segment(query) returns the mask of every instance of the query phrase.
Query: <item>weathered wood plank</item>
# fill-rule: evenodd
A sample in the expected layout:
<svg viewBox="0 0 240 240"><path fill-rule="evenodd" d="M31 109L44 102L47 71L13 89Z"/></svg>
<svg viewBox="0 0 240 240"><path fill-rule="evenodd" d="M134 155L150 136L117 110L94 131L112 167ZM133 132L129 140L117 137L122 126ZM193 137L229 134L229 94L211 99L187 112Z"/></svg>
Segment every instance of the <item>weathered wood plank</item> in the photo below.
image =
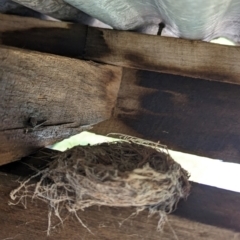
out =
<svg viewBox="0 0 240 240"><path fill-rule="evenodd" d="M199 240L216 240L214 239L224 240L228 239L233 240L240 240L239 211L237 215L231 215L231 221L226 222L230 217L229 215L226 220L225 207L230 208L239 206L239 198L232 198L233 202L223 202L228 199L228 193L226 190L222 196L221 206L217 205L214 207L218 209L219 214L214 216L215 219L221 217L220 221L228 225L217 227L212 225L192 220L177 215L177 213L169 216L169 224L165 225L163 233L156 232L156 227L158 220L158 216L156 215L150 218L147 217L147 212L140 213L135 217L131 218L123 223L121 227L119 225L124 219L128 218L134 209L126 208L122 208L92 207L78 214L82 220L91 230L96 235L92 235L78 223L74 217L66 219L63 227L59 226L52 230L51 236L47 239L96 239L100 240L125 239L129 240L138 239L150 240L154 239L171 240L181 239L190 240L194 239ZM0 172L0 195L1 199L0 206L0 235L1 239L13 238L17 240L38 239L46 239L47 219L47 206L40 202L34 202L28 201L27 209L24 209L23 206L8 206L9 196L9 192L19 184L13 181L17 178ZM200 200L197 194L198 188L195 188L195 191L185 204L190 206L188 210L193 212L203 210L205 202ZM202 215L202 219L209 223L213 219L209 219L209 213L212 209L206 208ZM227 229L232 222L237 226L235 230ZM195 196L195 205L188 204ZM213 205L216 197L212 195L213 199L209 201ZM238 219L234 218L238 216ZM53 223L57 223L55 220Z"/></svg>
<svg viewBox="0 0 240 240"><path fill-rule="evenodd" d="M239 62L240 60L239 47L226 46L197 41L193 41L181 39L147 35L130 32L108 30L106 29L99 29L89 28L87 38L86 51L85 58L120 66L161 72L197 78L240 84L240 73Z"/></svg>
<svg viewBox="0 0 240 240"><path fill-rule="evenodd" d="M111 117L115 103L121 79L121 68L76 60L62 57L15 49L0 46L0 94L1 98L0 105L0 165L20 158L29 154L36 149L53 143L59 140L78 133L92 125L107 119ZM38 124L42 124L39 128Z"/></svg>
<svg viewBox="0 0 240 240"><path fill-rule="evenodd" d="M62 22L45 21L37 19L31 18L25 18L16 16L12 16L0 14L0 43L5 45L32 50L64 56L71 57L79 57L83 56L86 40L87 26Z"/></svg>
<svg viewBox="0 0 240 240"><path fill-rule="evenodd" d="M61 28L68 29L70 24L71 26L72 24L72 23L60 21L48 21L35 18L27 17L23 17L14 15L0 14L1 25L0 26L0 32L2 33L10 31L18 31L27 30L35 28ZM78 25L82 26L81 24Z"/></svg>
<svg viewBox="0 0 240 240"><path fill-rule="evenodd" d="M240 87L236 85L207 81L165 74L143 71L124 69L122 81L114 114L115 118L99 124L92 129L93 132L104 135L113 132L118 132L158 141L166 145L171 149L224 160L227 161L240 163L240 151L239 147L240 137L240 100L239 96L240 92Z"/></svg>
<svg viewBox="0 0 240 240"><path fill-rule="evenodd" d="M149 106L143 108L146 113L142 119L140 116L136 119L128 113L127 116L118 115L113 121L107 121L106 125L100 124L99 132L96 128L97 133L103 134L114 131L122 132L155 140L159 140L177 150L188 152L205 156L239 162L239 152L237 144L239 141L238 134L238 121L236 120L238 115L238 87L232 87L229 85L225 85L194 79L187 81L180 77L164 77L165 86L169 82L173 89L169 86L166 91L173 91L173 93L168 92L153 97L152 91L159 92L155 87L164 75L145 72L137 72L143 77L138 77L135 81L141 81L148 82L149 86L142 92L135 89L139 87L138 84L133 86L127 94L133 100L133 96L139 100L135 93L144 95L149 90L153 100L142 99L141 104L145 101ZM0 15L2 17L0 28L2 43L22 47L68 56L77 57L83 54L87 29L88 28L61 22L50 22L38 20ZM224 54L212 64L220 64L219 61L229 61L226 66L231 66L236 66L237 62L238 47L234 47L222 46L204 43L193 42L184 40L162 38L154 41L164 41L165 44L176 41L183 41L183 45L188 42L193 45L198 44L194 53L196 56L198 49L201 56L200 50L204 45L211 53L211 48L217 49ZM192 90L187 93L189 97L188 105L184 106L184 93L188 88L188 81ZM131 101L127 101L127 107L139 114L140 105L131 107ZM116 31L112 31L103 30L103 36L107 32L107 39L113 33L116 38ZM117 45L120 40L122 35L126 36L134 34L121 32L118 39L115 40ZM136 35L141 39L152 39L153 36L148 36ZM115 60L119 50L115 49L112 64ZM184 54L183 63L183 70L185 65L188 58ZM172 98L183 103L172 103ZM238 75L234 68L230 74ZM178 53L172 49L170 56ZM161 117L154 113L154 111L161 112ZM133 75L128 78L134 79L135 71L133 70ZM191 99L195 99L194 104L190 105ZM98 48L94 48L94 51L101 56L98 52ZM218 69L220 74L223 68L219 67ZM101 61L106 61L103 55ZM199 111L192 109L200 107ZM100 46L104 41L102 37L102 43L99 41ZM105 58L109 61L110 55ZM160 43L155 47L160 48ZM208 113L214 110L214 114ZM227 79L232 78L229 74ZM167 45L170 52L171 47ZM28 39L25 34L29 34ZM203 73L203 77L208 78ZM154 78L154 82L149 80ZM169 130L173 134L168 134ZM150 106L152 109L149 113ZM165 111L166 117L163 116ZM165 56L167 60L169 56ZM158 106L158 110L154 109Z"/></svg>
<svg viewBox="0 0 240 240"><path fill-rule="evenodd" d="M0 14L0 41L2 44L19 47L67 56L83 58L83 51L85 48L85 59L90 59L105 63L132 68L162 72L191 77L207 79L216 81L240 84L240 71L239 64L240 58L239 47L235 46L226 46L197 41L146 35L137 33L85 27L77 24L73 24L44 21L28 18L15 17L13 18Z"/></svg>

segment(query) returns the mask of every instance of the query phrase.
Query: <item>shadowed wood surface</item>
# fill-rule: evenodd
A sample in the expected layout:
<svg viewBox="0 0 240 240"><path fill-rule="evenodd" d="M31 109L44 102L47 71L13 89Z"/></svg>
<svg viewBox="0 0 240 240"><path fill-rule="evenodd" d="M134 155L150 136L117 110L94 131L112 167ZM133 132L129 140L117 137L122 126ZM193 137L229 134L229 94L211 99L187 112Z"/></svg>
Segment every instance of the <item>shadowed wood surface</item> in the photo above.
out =
<svg viewBox="0 0 240 240"><path fill-rule="evenodd" d="M175 38L169 38L128 32L89 28L88 31L86 45L85 58L94 60L101 62L108 63L124 67L161 72L197 78L201 78L223 82L227 82L240 84L240 77L239 59L240 61L239 47L227 46L198 41L194 41Z"/></svg>
<svg viewBox="0 0 240 240"><path fill-rule="evenodd" d="M117 132L140 137L160 142L167 145L171 149L224 160L226 161L240 163L240 151L239 147L240 139L240 100L239 96L240 92L240 87L236 85L208 81L152 72L136 70L124 69L123 73L123 77L114 114L115 118L99 124L92 129L93 132L105 135L112 132Z"/></svg>
<svg viewBox="0 0 240 240"><path fill-rule="evenodd" d="M71 24L44 21L28 18L14 17L15 21L11 20L8 16L0 15L1 24L0 29L0 41L2 44L20 47L67 56L82 57L84 52L84 58L93 60L104 63L132 68L162 72L192 77L239 84L240 69L239 64L240 58L239 47L227 46L196 41L147 35L129 32L100 29ZM22 28L25 23L27 27Z"/></svg>
<svg viewBox="0 0 240 240"><path fill-rule="evenodd" d="M181 202L176 212L169 216L169 223L166 224L162 233L157 232L156 227L159 218L157 214L149 219L146 210L134 217L127 219L135 209L131 208L124 208L92 207L82 212L80 210L78 214L83 221L95 235L91 235L73 216L69 216L65 221L63 226L59 225L52 230L51 235L48 239L106 239L110 240L115 239L125 239L129 240L136 239L148 240L152 239L173 240L179 239L190 240L194 239L199 240L213 240L217 239L224 240L240 240L240 213L238 207L240 202L239 194L196 184L194 184L192 193L186 202ZM15 180L19 177L0 172L0 195L1 199L0 208L0 224L1 230L0 235L0 239L13 238L17 240L38 239L46 239L48 208L44 203L28 199L27 210L22 205L14 206L8 206L10 191L19 185ZM58 220L54 219L53 224L57 224ZM21 167L17 170L20 175ZM13 169L17 171L16 165ZM21 164L21 162L11 164Z"/></svg>
<svg viewBox="0 0 240 240"><path fill-rule="evenodd" d="M119 88L121 77L121 69L111 66L95 64L96 63L77 60L56 56L10 48L0 46L0 94L1 98L0 107L0 165L18 159L29 154L38 148L43 147L70 136L78 133L92 125L107 119L111 117Z"/></svg>
<svg viewBox="0 0 240 240"><path fill-rule="evenodd" d="M226 160L239 162L239 121L239 86L153 72L125 69L116 105L115 105L122 73L120 68L44 54L0 47L0 93L1 97L0 108L0 165L29 154L39 148L77 133L93 124L106 120L92 130L98 133L120 132L153 140L159 140L173 149ZM81 57L85 49L85 58L115 65L146 69L228 82L239 83L238 52L236 48L184 40L163 38L115 31L89 29L75 25L29 19L24 23L22 18L14 17L11 24L0 14L0 40L3 44L67 56ZM156 231L158 215L148 219L146 211L125 221L120 229L119 224L131 215L133 209L120 208L93 207L78 214L95 235L91 235L74 217L69 217L63 226L56 227L48 239L124 239L201 240L240 240L240 197L237 193L193 183L192 193L187 201L180 203L177 211L169 217L169 221L162 234ZM19 185L15 180L21 175L21 165L26 168L20 161L6 165L8 173L12 172L18 176L12 176L0 171L0 239L46 239L47 221L47 207L44 203L28 201L28 208L8 205L10 191ZM115 117L106 121L113 113Z"/></svg>
<svg viewBox="0 0 240 240"><path fill-rule="evenodd" d="M105 134L109 132L120 132L154 140L159 140L173 149L209 157L218 158L230 161L239 162L239 116L239 87L233 85L207 81L145 71L127 70L127 76L123 83L123 87L118 99L118 105L115 112L115 119L99 125L95 130L98 134ZM153 53L152 49L164 51L160 59L180 64L179 67L184 70L183 75L199 76L199 72L194 68L190 75L185 70L194 64L205 64L209 67L200 74L203 78L209 78L208 74L214 73L213 64L223 79L214 78L215 80L224 81L238 78L238 47L223 46L179 39L171 39L154 36L147 36L133 33L93 29L82 26L60 22L50 22L33 19L0 15L1 21L0 30L2 43L73 57L80 57L84 53L87 31L88 35L87 46L84 56L96 59L113 64L122 64L122 54L131 47L140 48L136 43L143 41L145 45L153 40L154 44L152 48L146 49L144 54L139 51L142 55L148 54L148 58ZM215 51L222 55L213 60L212 56ZM129 35L134 37L134 42L125 40ZM139 66L144 69L144 62L138 61ZM209 56L209 61L204 61L203 53L205 57ZM126 45L121 46L123 37ZM113 44L108 52L109 43ZM209 53L202 51L203 46ZM187 56L187 49L192 49ZM128 61L127 66L133 67ZM194 65L200 71L199 65ZM176 51L181 46L182 50ZM169 63L169 69L173 66ZM213 65L208 64L210 60Z"/></svg>
<svg viewBox="0 0 240 240"><path fill-rule="evenodd" d="M82 25L78 24L73 24L65 22L44 21L42 20L31 18L26 18L15 16L0 14L0 43L5 45L32 50L64 56L71 57L78 57L83 55L86 40L87 26Z"/></svg>

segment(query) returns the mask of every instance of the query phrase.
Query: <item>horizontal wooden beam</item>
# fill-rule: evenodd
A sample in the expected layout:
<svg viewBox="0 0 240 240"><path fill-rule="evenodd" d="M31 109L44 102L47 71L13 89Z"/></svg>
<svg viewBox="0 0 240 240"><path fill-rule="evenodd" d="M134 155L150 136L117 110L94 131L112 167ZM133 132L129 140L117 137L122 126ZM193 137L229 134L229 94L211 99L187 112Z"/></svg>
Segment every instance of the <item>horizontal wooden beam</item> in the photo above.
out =
<svg viewBox="0 0 240 240"><path fill-rule="evenodd" d="M115 118L99 125L94 131L100 134L105 134L109 132L121 132L154 140L159 140L173 149L209 157L239 162L240 152L238 147L239 137L239 125L237 120L240 116L238 111L239 101L239 87L233 85L207 81L151 72L127 69L118 100L118 105L115 109ZM211 78L215 80L232 82L239 77L238 58L238 47L224 46L186 40L162 38L157 36L151 36L122 32L88 28L84 26L60 22L51 22L34 19L0 15L1 22L0 29L0 38L3 44L67 56L83 58L85 51L85 57L112 64L125 65L122 51L126 52L133 44L126 40L126 36L133 36L134 42L138 43L136 36L144 42L143 46L153 40L156 51L170 51L164 55L167 61L178 61L180 69L186 69L194 64L206 64L205 58L212 55L215 50L223 55L211 62L215 66L219 66L217 70L223 78ZM179 49L181 44L186 49L191 49L189 57L185 51L183 55ZM193 71L192 74L179 73L183 75L199 76L197 71ZM113 44L108 52L106 43L111 40ZM150 48L144 52L149 55L154 54ZM125 40L126 46L122 46L122 36ZM146 66L143 62L139 61L143 66L138 65L137 68ZM208 69L208 73L212 74L215 70ZM201 73L203 78L210 78L205 74ZM132 67L129 61L127 66ZM205 57L197 58L203 54ZM193 62L189 61L194 56ZM134 48L138 48L137 43Z"/></svg>
<svg viewBox="0 0 240 240"><path fill-rule="evenodd" d="M171 38L133 33L131 32L117 31L102 29L89 28L86 43L85 58L124 67L161 72L166 73L210 80L240 84L240 73L239 62L240 60L239 47L219 45L200 41L195 41L176 38Z"/></svg>
<svg viewBox="0 0 240 240"><path fill-rule="evenodd" d="M78 215L94 234L92 236L73 216L66 219L63 226L59 225L51 231L51 236L47 239L70 239L89 239L97 240L128 239L126 240L152 239L173 240L179 239L190 240L194 239L199 240L216 240L214 239L224 240L229 239L240 240L240 231L239 194L196 184L194 183L192 193L186 202L181 202L176 212L168 217L169 221L165 226L162 233L157 232L156 228L159 218L158 214L148 219L148 213L145 211L132 218L128 218L134 210L133 208L124 208L92 207L83 211L79 211ZM48 208L46 204L28 199L27 209L20 205L16 206L9 206L8 203L10 199L9 195L10 191L17 187L19 183L15 180L20 177L9 175L3 172L1 167L0 178L0 195L1 199L0 206L0 226L1 230L0 235L1 239L13 238L17 240L40 239L46 239L46 234L48 219ZM53 219L52 224L57 224L59 219ZM14 171L20 173L20 169L13 167ZM119 224L125 220L121 227ZM21 164L21 162L17 162L13 164Z"/></svg>
<svg viewBox="0 0 240 240"><path fill-rule="evenodd" d="M0 15L1 26L0 27L0 43L7 45L20 47L67 56L78 57L129 68L133 68L168 73L196 78L200 78L223 82L227 82L240 84L240 71L239 64L240 58L239 47L235 46L226 46L197 41L192 41L188 40L147 35L137 33L85 27L77 24L70 24L64 23L43 21L29 18L11 17L4 15Z"/></svg>
<svg viewBox="0 0 240 240"><path fill-rule="evenodd" d="M0 14L0 42L1 44L20 48L32 50L64 56L77 58L83 56L86 40L87 28L89 27L83 25L64 22L45 21L33 18L13 16L14 15L8 15Z"/></svg>
<svg viewBox="0 0 240 240"><path fill-rule="evenodd" d="M39 148L52 144L57 141L78 133L92 125L107 119L111 117L116 100L121 78L121 69L116 67L51 55L0 46L0 94L1 98L0 105L0 165L19 159L29 154Z"/></svg>
<svg viewBox="0 0 240 240"><path fill-rule="evenodd" d="M240 140L240 97L240 86L223 83L207 81L178 76L138 70L124 69L123 73L123 77L113 118L97 125L92 130L93 132L104 135L113 132L123 133L148 139L160 142L167 145L171 149L203 156L219 159L230 162L240 163L240 150L239 146Z"/></svg>

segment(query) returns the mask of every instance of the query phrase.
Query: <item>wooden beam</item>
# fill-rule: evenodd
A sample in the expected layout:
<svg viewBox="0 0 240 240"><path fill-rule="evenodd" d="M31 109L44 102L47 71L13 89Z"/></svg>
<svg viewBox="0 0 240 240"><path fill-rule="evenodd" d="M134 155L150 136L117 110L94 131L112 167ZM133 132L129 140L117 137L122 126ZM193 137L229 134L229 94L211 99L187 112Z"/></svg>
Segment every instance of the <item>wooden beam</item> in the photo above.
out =
<svg viewBox="0 0 240 240"><path fill-rule="evenodd" d="M64 56L77 58L83 56L86 40L87 26L82 25L78 24L74 24L63 22L45 21L33 18L21 17L9 15L0 14L0 44L26 49L32 50Z"/></svg>
<svg viewBox="0 0 240 240"><path fill-rule="evenodd" d="M157 73L131 70L126 70L128 75L124 81L125 89L124 102L119 95L119 104L115 112L115 118L99 125L95 130L98 134L105 134L109 132L121 132L154 140L159 140L173 149L200 155L232 161L239 162L240 155L238 145L239 126L238 122L239 88L231 85L211 82L198 79L191 79ZM83 56L85 46L87 31L88 35L86 57L95 59L104 62L121 65L126 64L125 60L119 60L123 55L122 51L126 52L132 45L130 41L122 47L122 36L126 40L127 36L136 36L146 44L154 39L154 48L158 51L162 50L167 61L173 60L174 64L178 63L182 70L192 66L191 58L196 65L206 64L205 58L213 54L213 50L223 54L207 66L218 66L219 73L223 78L214 78L214 80L235 82L231 79L237 79L239 74L238 61L238 47L223 46L179 39L172 39L141 35L133 33L94 29L87 29L87 27L61 22L50 22L33 19L0 15L0 38L3 44L32 49L61 55L74 57ZM103 53L107 48L106 42L111 41L116 48L112 46L109 52L103 57ZM180 48L181 44L185 50L184 54L175 50ZM194 71L189 75L197 77L199 71ZM193 50L188 57L186 50L188 47ZM150 47L144 54L154 54ZM205 73L201 72L203 78L210 78ZM208 69L209 74L215 71ZM110 40L111 35L116 41ZM168 56L163 51L169 51ZM135 49L139 47L136 43ZM131 90L127 92L128 86ZM119 51L121 46L123 50ZM205 56L199 58L196 56ZM100 38L100 30L102 35ZM144 86L140 85L144 82Z"/></svg>
<svg viewBox="0 0 240 240"><path fill-rule="evenodd" d="M226 46L197 41L192 41L188 40L147 35L137 33L85 27L79 25L44 21L28 18L14 17L13 20L4 15L0 15L1 26L0 27L0 41L2 44L20 47L67 56L78 57L93 60L104 63L131 68L161 72L197 78L209 79L210 80L240 84L240 70L239 66L240 58L239 47L235 46Z"/></svg>
<svg viewBox="0 0 240 240"><path fill-rule="evenodd" d="M94 60L101 62L108 63L129 68L133 68L160 72L191 77L207 79L217 81L240 84L240 73L239 62L240 60L239 47L228 46L220 45L198 41L147 35L129 32L89 28L87 38L85 58Z"/></svg>
<svg viewBox="0 0 240 240"><path fill-rule="evenodd" d="M29 154L39 148L52 144L57 141L78 133L92 125L107 119L111 117L117 96L121 78L121 68L77 60L62 57L0 46L0 94L1 98L0 105L0 165L16 160Z"/></svg>
<svg viewBox="0 0 240 240"><path fill-rule="evenodd" d="M240 139L240 97L240 86L230 84L207 81L159 73L136 70L124 69L123 73L123 77L114 114L115 118L108 120L97 125L92 129L93 132L104 135L113 132L123 133L148 139L160 142L167 145L171 149L203 156L219 159L226 161L240 163L240 151L239 147Z"/></svg>

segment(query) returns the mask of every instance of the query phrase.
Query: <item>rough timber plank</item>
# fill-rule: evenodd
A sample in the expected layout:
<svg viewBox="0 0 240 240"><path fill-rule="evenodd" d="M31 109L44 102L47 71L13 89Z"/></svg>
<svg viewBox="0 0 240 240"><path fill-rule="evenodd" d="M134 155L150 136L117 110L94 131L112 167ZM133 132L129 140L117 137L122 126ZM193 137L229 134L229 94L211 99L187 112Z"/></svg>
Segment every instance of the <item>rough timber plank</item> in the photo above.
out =
<svg viewBox="0 0 240 240"><path fill-rule="evenodd" d="M92 125L107 119L111 117L115 103L121 79L121 69L111 66L99 64L51 55L28 51L21 50L0 46L0 94L1 98L0 105L0 165L16 160L31 153L38 148L51 144L62 139L78 133ZM40 124L44 124L39 127L31 128Z"/></svg>
<svg viewBox="0 0 240 240"><path fill-rule="evenodd" d="M83 53L85 48L85 59L89 59L105 63L132 68L161 72L197 78L207 79L216 81L240 84L240 69L239 65L240 59L240 47L232 46L226 46L197 41L192 41L188 40L147 35L129 32L84 27L77 24L73 24L36 20L30 18L12 17L0 14L0 43L7 45L19 47L62 55L83 58Z"/></svg>
<svg viewBox="0 0 240 240"><path fill-rule="evenodd" d="M240 163L240 150L239 146L240 138L240 97L240 86L223 83L207 81L172 75L143 71L124 69L123 73L123 77L114 114L115 118L99 124L92 129L93 132L104 135L113 132L117 132L136 136L160 142L167 145L171 149L214 158L226 161Z"/></svg>
<svg viewBox="0 0 240 240"><path fill-rule="evenodd" d="M0 44L21 48L60 55L70 57L79 57L83 55L86 40L87 26L82 25L78 24L73 24L65 22L44 21L42 20L31 18L0 14Z"/></svg>
<svg viewBox="0 0 240 240"><path fill-rule="evenodd" d="M134 209L126 208L114 208L100 207L102 208L93 207L78 213L82 220L91 230L96 235L92 235L78 223L74 217L70 217L64 222L64 226L59 226L53 229L50 237L46 238L47 220L47 206L40 202L34 202L28 201L27 210L22 206L9 206L8 204L10 191L16 187L18 183L13 181L17 178L0 172L0 195L1 199L0 206L0 239L7 239L21 240L36 239L40 240L45 239L76 239L109 240L116 239L137 240L141 239L146 240L174 240L178 239L191 240L239 240L240 236L239 229L236 231L202 223L174 215L169 216L169 224L166 224L162 233L156 232L156 227L158 220L158 216L156 215L150 218L147 217L147 212L141 213L136 216L125 221L120 228L119 223L128 218ZM238 202L235 201L230 204L226 203L230 207ZM239 221L234 223L239 226ZM196 209L192 207L193 213ZM198 205L202 206L199 200ZM215 206L220 209L222 206ZM205 217L208 218L205 210ZM232 221L237 220L232 217ZM191 195L188 200L191 201Z"/></svg>
<svg viewBox="0 0 240 240"><path fill-rule="evenodd" d="M123 101L119 97L119 107L132 112L124 113L124 109L120 110L115 119L99 125L97 132L103 134L114 131L135 135L154 140L159 140L174 149L210 157L239 162L240 151L238 147L239 137L238 111L239 101L239 87L220 83L191 79L144 71L128 70L130 76L125 82L126 88L128 80L130 91L126 91L124 105L120 106ZM179 39L172 39L106 30L96 30L88 28L88 50L85 55L89 58L99 56L99 61L122 65L126 60L119 60L132 45L131 41L125 41L125 46L121 45L123 40L131 36L139 38L134 44L134 48L138 48L137 42L142 41L147 44L154 39L156 51L163 51L164 58L159 54L160 61L172 62L180 67L185 72L177 72L183 75L200 76L207 79L222 81L236 82L238 78L240 69L238 65L238 47L223 46ZM68 56L77 57L82 55L85 47L87 28L83 28L77 25L60 22L50 22L33 19L0 15L1 20L0 29L2 43ZM209 73L213 74L216 68L222 78L209 77ZM204 71L197 67L201 64L210 66ZM153 52L152 47L144 51L149 57ZM113 44L110 52L105 51L108 47L107 41ZM191 67L193 63L197 65L190 73L185 70ZM212 56L214 52L222 55L213 60ZM139 61L137 67L145 67L144 62ZM150 97L143 97L148 91ZM134 67L128 61L127 66ZM169 64L169 73L173 66ZM96 34L98 42L93 39ZM184 50L174 51L181 48L182 45ZM192 49L187 55L187 49ZM201 70L201 75L196 69ZM138 97L137 94L144 94ZM204 61L209 57L209 61ZM206 63L211 60L211 64ZM139 114L134 117L134 113Z"/></svg>
<svg viewBox="0 0 240 240"><path fill-rule="evenodd" d="M199 41L193 41L181 39L140 34L131 32L117 31L102 29L89 28L87 38L85 58L120 66L145 70L149 70L197 78L240 84L240 69L239 65L240 59L240 47L218 45Z"/></svg>

